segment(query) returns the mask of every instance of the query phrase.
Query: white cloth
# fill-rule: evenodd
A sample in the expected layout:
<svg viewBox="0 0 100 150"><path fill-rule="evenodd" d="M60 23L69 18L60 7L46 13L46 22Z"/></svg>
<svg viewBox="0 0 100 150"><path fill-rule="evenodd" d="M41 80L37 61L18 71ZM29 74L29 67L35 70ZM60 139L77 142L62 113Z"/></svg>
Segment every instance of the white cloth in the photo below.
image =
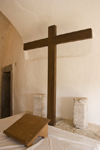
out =
<svg viewBox="0 0 100 150"><path fill-rule="evenodd" d="M41 140L32 146L28 148L27 148L23 145L16 141L12 139L7 137L7 136L2 133L0 133L0 150L27 150L25 149L30 150L100 150L100 142L80 135L71 133L60 129L55 128L57 127L48 126L48 137L46 138ZM2 131L7 128L7 127L12 124L12 120L14 122L20 118L24 113L22 114L16 115L8 118L6 119L1 119L0 122L0 128ZM7 125L8 123L9 125Z"/></svg>

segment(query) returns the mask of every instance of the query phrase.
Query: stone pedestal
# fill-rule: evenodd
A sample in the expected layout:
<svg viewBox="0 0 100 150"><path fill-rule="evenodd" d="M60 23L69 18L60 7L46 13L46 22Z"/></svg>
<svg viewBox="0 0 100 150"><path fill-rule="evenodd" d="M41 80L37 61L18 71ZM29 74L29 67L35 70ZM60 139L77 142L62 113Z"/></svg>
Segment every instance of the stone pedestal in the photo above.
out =
<svg viewBox="0 0 100 150"><path fill-rule="evenodd" d="M46 96L45 94L37 93L32 95L33 99L33 115L36 115L37 116L46 118L47 116L47 109L46 111L47 107L47 103Z"/></svg>
<svg viewBox="0 0 100 150"><path fill-rule="evenodd" d="M79 98L74 98L74 103L73 118L73 122L75 127L78 128L83 129L88 126L88 102L87 98L81 97L77 97Z"/></svg>

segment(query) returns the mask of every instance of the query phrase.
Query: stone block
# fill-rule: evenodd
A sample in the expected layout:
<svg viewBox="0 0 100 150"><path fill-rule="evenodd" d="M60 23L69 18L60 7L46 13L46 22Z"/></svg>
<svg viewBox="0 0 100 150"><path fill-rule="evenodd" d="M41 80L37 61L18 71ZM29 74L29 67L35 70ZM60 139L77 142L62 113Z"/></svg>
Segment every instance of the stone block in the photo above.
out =
<svg viewBox="0 0 100 150"><path fill-rule="evenodd" d="M88 125L88 102L87 98L83 97L76 97L78 98L74 98L74 102L73 117L73 122L75 127L78 128L83 129L87 127Z"/></svg>
<svg viewBox="0 0 100 150"><path fill-rule="evenodd" d="M37 116L46 118L48 116L46 115L47 113L46 114L47 109L46 111L47 105L46 95L45 94L37 93L32 95L33 99L33 115L36 115Z"/></svg>

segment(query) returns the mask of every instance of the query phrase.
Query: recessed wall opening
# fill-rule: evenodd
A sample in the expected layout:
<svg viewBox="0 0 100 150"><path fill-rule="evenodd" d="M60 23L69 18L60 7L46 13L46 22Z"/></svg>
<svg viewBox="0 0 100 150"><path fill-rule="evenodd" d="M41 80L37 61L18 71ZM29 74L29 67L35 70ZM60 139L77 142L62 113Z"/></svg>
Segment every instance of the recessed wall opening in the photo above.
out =
<svg viewBox="0 0 100 150"><path fill-rule="evenodd" d="M3 68L2 69L2 78L1 93L1 118L3 118L8 117L12 115L12 95L11 97L12 89L12 65L8 65L10 66L7 66Z"/></svg>

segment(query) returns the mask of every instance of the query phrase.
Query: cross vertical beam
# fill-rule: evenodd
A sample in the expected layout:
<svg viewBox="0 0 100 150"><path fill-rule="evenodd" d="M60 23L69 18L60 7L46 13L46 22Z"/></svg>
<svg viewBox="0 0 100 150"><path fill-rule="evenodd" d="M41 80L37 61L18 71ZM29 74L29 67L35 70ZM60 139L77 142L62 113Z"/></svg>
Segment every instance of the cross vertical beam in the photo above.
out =
<svg viewBox="0 0 100 150"><path fill-rule="evenodd" d="M47 119L48 117L51 121L49 123L50 125L54 125L56 121L56 46L53 41L54 41L54 39L56 35L56 26L54 25L55 26L50 26L48 29L48 95L47 110Z"/></svg>

